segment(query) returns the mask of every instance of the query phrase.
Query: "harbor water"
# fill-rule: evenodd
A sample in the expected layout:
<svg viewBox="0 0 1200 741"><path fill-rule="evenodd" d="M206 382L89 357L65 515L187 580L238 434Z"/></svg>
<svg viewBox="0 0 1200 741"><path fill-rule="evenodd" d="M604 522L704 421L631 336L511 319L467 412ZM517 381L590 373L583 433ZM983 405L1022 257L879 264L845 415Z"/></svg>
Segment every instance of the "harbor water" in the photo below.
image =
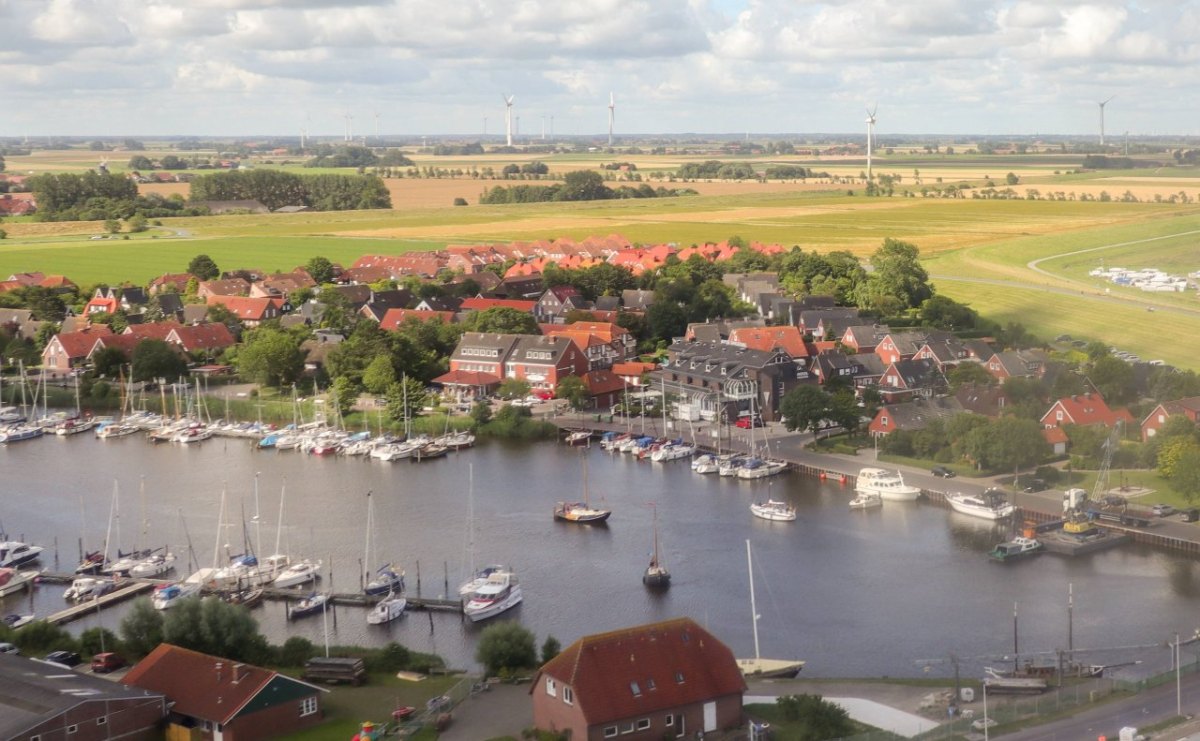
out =
<svg viewBox="0 0 1200 741"><path fill-rule="evenodd" d="M931 669L943 676L952 651L970 673L1012 661L1014 603L1018 606L1020 653L1051 664L1054 651L1068 648L1068 632L1084 663L1118 664L1135 654L1129 647L1158 645L1180 633L1187 639L1200 625L1200 568L1192 558L1133 545L1073 560L1044 554L1016 563L994 564L985 553L1007 536L1007 529L925 504L888 502L872 511L849 511L846 487L790 473L769 480L747 481L694 474L686 461L651 463L593 448L575 450L559 444L490 442L431 462L389 462L254 450L247 440L216 438L198 445L149 445L141 435L108 441L83 435L0 446L0 521L9 535L48 547L42 568L71 572L82 547L97 551L105 540L115 482L119 495L119 517L113 520L111 550L166 545L186 562L189 542L199 567L243 551L246 532L259 556L280 551L323 561L321 590L357 592L363 572L389 560L406 571L409 594L431 598L454 593L472 564L511 563L521 578L525 603L505 615L533 630L539 643L551 634L564 645L583 635L684 615L699 621L743 657L754 652L745 541L752 543L762 656L806 660L805 674L824 677L919 676ZM439 653L454 667L473 668L475 645L483 628L454 613L413 611L387 626L367 626L365 607L339 605L328 615L287 622L283 602L268 601L253 613L273 643L298 634L316 643L380 645L394 639L415 650ZM614 510L608 524L592 527L556 522L551 515L556 501L584 498L584 455L591 502ZM63 608L62 586L42 584L33 592L0 599L2 613L35 611L41 617ZM673 575L670 591L654 594L640 583L653 547L651 502L657 506L661 558ZM769 522L751 517L749 504L769 498L788 500L799 510L796 522ZM69 624L72 632L98 625L117 631L128 602ZM364 563L368 490L374 501L374 563ZM1184 648L1183 661L1200 661L1198 644ZM1074 609L1068 621L1067 586L1073 585ZM217 517L224 490L225 516ZM283 491L282 530L277 525Z"/></svg>

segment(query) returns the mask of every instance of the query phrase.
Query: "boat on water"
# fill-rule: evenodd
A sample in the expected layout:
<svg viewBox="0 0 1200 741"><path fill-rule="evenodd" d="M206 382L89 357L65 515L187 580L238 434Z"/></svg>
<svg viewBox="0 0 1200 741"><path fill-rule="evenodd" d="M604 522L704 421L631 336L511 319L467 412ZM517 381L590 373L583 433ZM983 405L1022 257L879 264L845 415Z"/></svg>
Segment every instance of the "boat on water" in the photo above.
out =
<svg viewBox="0 0 1200 741"><path fill-rule="evenodd" d="M414 456L418 462L425 460L439 458L446 456L450 449L446 446L437 442L427 442L416 449Z"/></svg>
<svg viewBox="0 0 1200 741"><path fill-rule="evenodd" d="M226 593L223 597L224 601L230 604L243 606L247 608L252 608L261 604L264 596L264 590L261 588L253 588L251 589L239 590Z"/></svg>
<svg viewBox="0 0 1200 741"><path fill-rule="evenodd" d="M176 561L176 557L172 552L152 552L129 569L129 576L136 578L147 578L161 575L172 569Z"/></svg>
<svg viewBox="0 0 1200 741"><path fill-rule="evenodd" d="M0 568L0 598L9 595L30 587L31 589L40 572L29 570L23 571L13 568Z"/></svg>
<svg viewBox="0 0 1200 741"><path fill-rule="evenodd" d="M718 472L719 476L724 477L737 476L739 470L747 459L746 457L740 454L731 454L718 460Z"/></svg>
<svg viewBox="0 0 1200 741"><path fill-rule="evenodd" d="M322 593L313 593L297 602L288 612L288 619L295 619L312 615L322 612L325 608L329 600L329 595Z"/></svg>
<svg viewBox="0 0 1200 741"><path fill-rule="evenodd" d="M16 630L26 625L36 619L36 615L32 614L18 614L14 613L5 615L2 619L4 625L10 629Z"/></svg>
<svg viewBox="0 0 1200 741"><path fill-rule="evenodd" d="M101 568L100 573L105 574L115 574L121 576L130 576L133 568L151 555L152 549L145 549L143 550L137 550L125 553L118 551L117 559L109 561L105 566Z"/></svg>
<svg viewBox="0 0 1200 741"><path fill-rule="evenodd" d="M642 581L645 586L655 589L664 589L669 587L671 576L669 571L662 563L660 559L657 525L657 509L655 505L653 519L654 548L651 560L642 577Z"/></svg>
<svg viewBox="0 0 1200 741"><path fill-rule="evenodd" d="M115 589L116 584L112 579L89 576L75 578L62 596L67 600L76 602L99 597Z"/></svg>
<svg viewBox="0 0 1200 741"><path fill-rule="evenodd" d="M882 499L879 494L872 492L860 492L853 498L848 503L849 508L863 510L882 506Z"/></svg>
<svg viewBox="0 0 1200 741"><path fill-rule="evenodd" d="M691 457L697 451L695 446L680 439L663 444L651 453L650 457L652 461L659 462L671 461Z"/></svg>
<svg viewBox="0 0 1200 741"><path fill-rule="evenodd" d="M442 446L455 451L473 447L476 441L475 435L468 430L460 430L462 431L450 432L436 438L434 442Z"/></svg>
<svg viewBox="0 0 1200 741"><path fill-rule="evenodd" d="M755 651L754 658L737 659L737 664L744 677L765 678L794 678L801 670L806 662L800 661L761 658L758 630L758 621L760 617L757 610L755 597L754 580L750 541L746 540L753 633Z"/></svg>
<svg viewBox="0 0 1200 741"><path fill-rule="evenodd" d="M979 494L954 493L947 495L946 500L950 507L956 512L975 517L995 521L1006 519L1012 516L1016 507L1010 502L1002 491L994 488L990 488Z"/></svg>
<svg viewBox="0 0 1200 741"><path fill-rule="evenodd" d="M203 425L193 425L177 432L171 439L174 443L189 444L198 443L213 437L213 430Z"/></svg>
<svg viewBox="0 0 1200 741"><path fill-rule="evenodd" d="M110 423L96 429L95 433L95 437L101 439L112 439L129 436L140 431L138 426L121 422L116 423Z"/></svg>
<svg viewBox="0 0 1200 741"><path fill-rule="evenodd" d="M155 609L162 610L170 609L182 600L200 594L200 584L189 579L182 582L174 583L156 587L151 598L152 605Z"/></svg>
<svg viewBox="0 0 1200 741"><path fill-rule="evenodd" d="M564 440L565 443L572 446L589 444L592 433L590 430L581 429L569 431Z"/></svg>
<svg viewBox="0 0 1200 741"><path fill-rule="evenodd" d="M999 544L987 555L994 560L1003 562L1035 554L1043 549L1043 544L1035 538L1024 536L1019 536Z"/></svg>
<svg viewBox="0 0 1200 741"><path fill-rule="evenodd" d="M60 436L68 436L82 433L91 430L96 427L96 420L89 418L78 418L65 420L54 428L55 435Z"/></svg>
<svg viewBox="0 0 1200 741"><path fill-rule="evenodd" d="M405 612L407 605L407 599L397 594L389 592L386 597L374 605L367 617L368 624L377 625L385 624L402 616Z"/></svg>
<svg viewBox="0 0 1200 741"><path fill-rule="evenodd" d="M719 464L717 456L705 453L695 457L691 463L691 468L693 472L700 474L708 474L717 473L719 469Z"/></svg>
<svg viewBox="0 0 1200 741"><path fill-rule="evenodd" d="M17 407L13 406L0 406L0 425L15 425L23 423L27 421L27 415Z"/></svg>
<svg viewBox="0 0 1200 741"><path fill-rule="evenodd" d="M554 519L581 524L599 524L605 522L611 514L611 510L592 507L589 500L589 492L587 472L587 461L586 450L582 459L583 471L583 488L584 500L580 502L567 502L561 501L556 504L554 511Z"/></svg>
<svg viewBox="0 0 1200 741"><path fill-rule="evenodd" d="M75 569L75 574L99 574L107 563L107 559L103 552L98 551L85 553L80 562Z"/></svg>
<svg viewBox="0 0 1200 741"><path fill-rule="evenodd" d="M478 587L464 606L464 614L473 622L478 622L498 615L514 607L522 601L522 593L517 575L510 569L491 573L485 582Z"/></svg>
<svg viewBox="0 0 1200 741"><path fill-rule="evenodd" d="M759 518L771 521L794 521L797 517L795 507L788 503L769 499L764 502L756 502L751 504L750 507L752 514Z"/></svg>
<svg viewBox="0 0 1200 741"><path fill-rule="evenodd" d="M278 574L272 582L274 587L283 588L301 585L317 579L322 564L321 560L311 561L306 559L291 563Z"/></svg>
<svg viewBox="0 0 1200 741"><path fill-rule="evenodd" d="M787 466L787 462L771 459L749 458L744 461L741 467L736 470L735 474L738 479L757 479L777 475L783 472Z"/></svg>
<svg viewBox="0 0 1200 741"><path fill-rule="evenodd" d="M0 568L15 568L36 561L44 550L42 546L31 545L23 542L6 540L0 543Z"/></svg>
<svg viewBox="0 0 1200 741"><path fill-rule="evenodd" d="M4 430L0 430L0 443L12 443L24 441L40 437L44 434L44 429L36 426L19 425Z"/></svg>
<svg viewBox="0 0 1200 741"><path fill-rule="evenodd" d="M870 467L860 469L854 490L859 493L876 493L884 500L889 501L916 501L921 495L920 488L905 484L901 474L897 471Z"/></svg>

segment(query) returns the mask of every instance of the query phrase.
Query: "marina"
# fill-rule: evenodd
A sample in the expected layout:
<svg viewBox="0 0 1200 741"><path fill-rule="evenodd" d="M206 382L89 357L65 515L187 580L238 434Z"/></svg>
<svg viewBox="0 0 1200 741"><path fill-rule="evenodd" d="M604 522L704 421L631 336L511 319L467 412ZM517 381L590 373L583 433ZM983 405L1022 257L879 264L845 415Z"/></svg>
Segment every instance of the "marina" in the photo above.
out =
<svg viewBox="0 0 1200 741"><path fill-rule="evenodd" d="M298 634L321 645L328 621L331 643L377 645L395 639L415 650L438 652L453 666L471 667L481 624L463 618L458 586L473 574L469 549L481 563L508 563L519 573L523 600L499 619L517 619L541 639L550 634L565 642L584 634L688 614L709 627L741 655L752 655L752 636L741 605L746 593L745 539L754 545L764 655L800 658L813 676L917 676L914 659L957 651L966 656L1006 651L1005 604L1022 601L1022 641L1032 655L1062 645L1066 585L1074 583L1077 603L1104 613L1103 624L1080 624L1076 639L1096 652L1153 642L1177 630L1191 634L1200 600L1200 564L1187 556L1135 543L1074 559L1038 555L1035 569L1019 562L998 570L985 555L1008 535L1006 527L945 510L928 489L920 502L885 501L880 507L850 511L856 462L822 477L791 472L762 481L696 474L685 460L658 463L587 447L489 442L421 464L255 450L247 440L217 437L197 445L149 445L139 435L103 441L79 434L0 447L8 491L1 514L14 539L46 547L39 568L66 573L79 561L80 542L97 549L103 540L114 477L129 491L145 476L148 520L160 524L153 536L178 556L174 579L214 563L214 550L242 540L241 510L253 517L256 473L263 512L274 512L286 481L287 501L281 552L323 562L317 587L265 592L263 605L252 612L272 642ZM372 602L363 593L363 539L368 515L367 491L374 503L375 549L407 574L407 608L426 612L374 627L365 621ZM605 528L573 528L548 517L547 504L580 492L580 455L587 455L591 496L611 503L613 513ZM61 586L45 580L33 590L4 599L3 611L49 615L64 610ZM648 590L641 583L655 538L649 500L655 501L662 561L673 564L670 590ZM99 625L116 631L130 601L116 600L78 611L72 631ZM287 620L287 605L314 592L329 593L329 619ZM799 521L786 527L751 516L749 504L769 498L795 506ZM276 539L274 517L263 516L248 528L259 552ZM218 528L221 488L229 490L226 514ZM605 600L581 599L581 584ZM89 517L80 532L80 507ZM56 465L70 456L72 468Z"/></svg>

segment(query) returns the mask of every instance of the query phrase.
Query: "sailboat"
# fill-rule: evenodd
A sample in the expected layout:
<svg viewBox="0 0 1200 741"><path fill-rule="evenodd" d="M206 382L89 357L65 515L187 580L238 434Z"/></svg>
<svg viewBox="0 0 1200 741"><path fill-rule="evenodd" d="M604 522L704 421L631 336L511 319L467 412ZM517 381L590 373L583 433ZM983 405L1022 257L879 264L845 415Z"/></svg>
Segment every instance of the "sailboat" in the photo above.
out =
<svg viewBox="0 0 1200 741"><path fill-rule="evenodd" d="M468 465L469 472L467 549L468 553L467 558L471 576L461 583L458 589L460 597L467 598L474 594L481 586L485 584L493 573L508 571L507 566L496 564L490 564L476 571L474 557L474 511L473 464Z"/></svg>
<svg viewBox="0 0 1200 741"><path fill-rule="evenodd" d="M367 615L368 624L376 625L385 624L400 617L405 613L407 602L403 596L393 592L389 592L386 597L377 603Z"/></svg>
<svg viewBox="0 0 1200 741"><path fill-rule="evenodd" d="M653 510L654 549L652 558L642 577L643 583L646 587L664 589L670 586L670 573L660 560L657 524L657 506L652 504Z"/></svg>
<svg viewBox="0 0 1200 741"><path fill-rule="evenodd" d="M95 552L87 552L83 554L80 564L75 569L75 574L86 575L98 575L107 567L109 560L107 555L110 542L113 520L116 515L118 488L118 482L114 478L114 488L110 508L110 512L103 549ZM84 525L86 530L86 516L84 517ZM83 510L81 496L81 515Z"/></svg>
<svg viewBox="0 0 1200 741"><path fill-rule="evenodd" d="M580 502L558 502L554 510L554 517L559 520L583 524L597 524L605 522L611 514L611 510L594 508L590 505L587 474L587 458L585 453L583 457L583 486L584 500Z"/></svg>
<svg viewBox="0 0 1200 741"><path fill-rule="evenodd" d="M373 576L368 570L364 578L365 583L364 590L365 594L371 596L388 595L389 599L393 593L403 592L405 586L403 570L397 572L390 562L379 567ZM372 491L367 492L367 513L366 544L364 554L364 563L369 569L371 564L375 563L375 555L372 550L371 543L371 538L373 534L373 500L371 496Z"/></svg>
<svg viewBox="0 0 1200 741"><path fill-rule="evenodd" d="M64 436L76 434L95 428L96 422L92 417L82 417L81 410L79 380L79 376L75 375L75 393L76 407L74 416L63 420L55 426L55 434L59 436Z"/></svg>
<svg viewBox="0 0 1200 741"><path fill-rule="evenodd" d="M750 542L747 538L746 543L750 590L750 595L755 653L754 659L736 659L743 676L759 678L791 678L796 676L804 666L804 662L774 659L765 659L760 656L758 631L757 624L760 616L757 612L754 587L754 578Z"/></svg>

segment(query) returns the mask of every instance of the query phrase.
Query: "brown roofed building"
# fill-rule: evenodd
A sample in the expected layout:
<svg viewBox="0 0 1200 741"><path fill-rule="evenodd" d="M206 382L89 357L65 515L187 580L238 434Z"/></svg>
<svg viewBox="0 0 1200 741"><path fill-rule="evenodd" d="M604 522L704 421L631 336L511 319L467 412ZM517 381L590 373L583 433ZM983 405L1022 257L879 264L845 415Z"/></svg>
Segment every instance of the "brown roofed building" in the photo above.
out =
<svg viewBox="0 0 1200 741"><path fill-rule="evenodd" d="M198 284L197 296L206 299L211 296L248 296L251 286L250 282L242 278L231 278L218 280L204 281Z"/></svg>
<svg viewBox="0 0 1200 741"><path fill-rule="evenodd" d="M733 728L742 723L742 698L747 687L731 650L690 618L681 618L581 638L540 668L529 690L533 699L534 726L540 730L569 734L570 738L591 741L617 737L638 741L697 737L701 734Z"/></svg>
<svg viewBox="0 0 1200 741"><path fill-rule="evenodd" d="M48 370L63 372L82 366L95 344L96 338L102 335L112 335L111 329L106 325L95 325L78 332L60 332L48 342L42 353L42 367Z"/></svg>
<svg viewBox="0 0 1200 741"><path fill-rule="evenodd" d="M1165 426L1167 419L1173 416L1183 416L1195 424L1200 418L1200 397L1190 397L1158 404L1146 417L1141 424L1142 441L1145 442L1156 435Z"/></svg>
<svg viewBox="0 0 1200 741"><path fill-rule="evenodd" d="M225 741L251 741L282 736L315 726L322 721L320 688L271 670L231 661L164 643L159 646L129 671L121 681L126 685L164 694L172 702L168 719L167 738L218 739Z"/></svg>
<svg viewBox="0 0 1200 741"><path fill-rule="evenodd" d="M222 305L244 324L248 327L254 327L267 320L277 318L282 314L281 299L269 298L254 298L235 296L213 295L207 297L206 304L210 306L215 305Z"/></svg>
<svg viewBox="0 0 1200 741"><path fill-rule="evenodd" d="M173 290L177 293L181 294L186 292L189 282L195 278L190 273L171 274L167 273L152 280L147 288L150 295L155 295Z"/></svg>

